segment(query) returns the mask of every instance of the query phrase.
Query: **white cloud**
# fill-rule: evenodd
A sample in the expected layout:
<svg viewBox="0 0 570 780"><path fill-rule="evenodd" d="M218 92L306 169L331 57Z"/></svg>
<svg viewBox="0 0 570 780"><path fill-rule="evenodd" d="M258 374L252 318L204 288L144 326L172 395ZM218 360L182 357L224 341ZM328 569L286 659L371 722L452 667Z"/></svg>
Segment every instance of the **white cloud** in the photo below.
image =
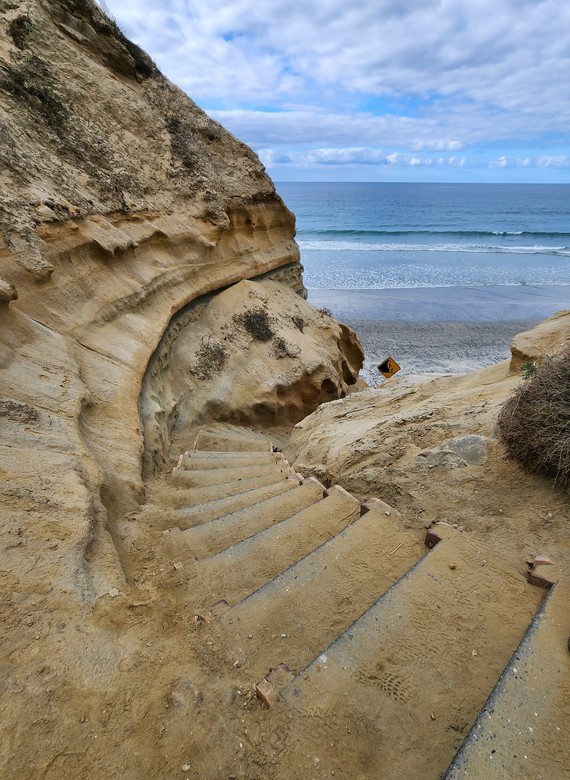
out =
<svg viewBox="0 0 570 780"><path fill-rule="evenodd" d="M538 167L547 167L564 168L569 167L570 163L570 159L565 155L558 155L554 156L548 155L542 155L537 159L536 163Z"/></svg>
<svg viewBox="0 0 570 780"><path fill-rule="evenodd" d="M488 102L508 110L528 113L531 106L543 110L568 103L560 87L570 75L566 30L570 28L570 5L558 1L526 2L515 0L435 0L401 3L372 0L354 5L341 0L296 0L261 3L256 0L168 0L158 5L147 0L108 0L109 7L146 48L152 51L170 74L200 99L247 97L252 103L276 94L281 98L306 91L310 83L370 95L460 96L478 102Z"/></svg>
<svg viewBox="0 0 570 780"><path fill-rule="evenodd" d="M570 4L555 0L373 0L363 0L353 5L343 0L271 0L166 0L158 5L147 0L105 0L126 33L153 55L160 68L236 135L257 148L266 165L285 164L288 159L324 164L316 158L326 150L334 150L340 166L359 150L361 164L382 165L381 155L406 154L409 167L438 166L472 167L471 152L479 146L485 150L478 159L478 167L505 171L517 168L562 170L569 140L570 106L564 86L570 82L570 50L566 41L570 22ZM505 151L519 146L514 156ZM464 151L463 157L445 156Z"/></svg>
<svg viewBox="0 0 570 780"><path fill-rule="evenodd" d="M381 166L402 168L407 167L428 167L434 165L445 165L453 167L463 167L466 163L466 157L458 158L454 156L437 158L425 156L421 157L399 152L386 152L385 150L362 147L358 148L340 148L324 147L287 155L283 155L277 150L269 148L258 149L257 152L264 165L291 164L297 167L326 166Z"/></svg>
<svg viewBox="0 0 570 780"><path fill-rule="evenodd" d="M502 154L500 157L489 161L489 167L499 168L516 167L520 168L525 167L552 168L566 168L570 167L570 157L567 155L540 155L535 158L526 157L522 158L509 158Z"/></svg>
<svg viewBox="0 0 570 780"><path fill-rule="evenodd" d="M507 160L506 156L503 155L498 158L489 162L489 167L505 168L509 165L509 161Z"/></svg>

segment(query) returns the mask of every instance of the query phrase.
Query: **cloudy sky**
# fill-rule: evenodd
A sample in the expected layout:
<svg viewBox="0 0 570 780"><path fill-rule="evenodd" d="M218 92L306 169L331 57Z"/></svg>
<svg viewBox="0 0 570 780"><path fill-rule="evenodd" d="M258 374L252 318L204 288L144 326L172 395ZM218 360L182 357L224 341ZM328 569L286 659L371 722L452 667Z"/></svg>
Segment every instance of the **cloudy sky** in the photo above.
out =
<svg viewBox="0 0 570 780"><path fill-rule="evenodd" d="M570 182L570 4L564 0L352 0L168 0L107 0L101 3L129 37L149 52L161 70L212 116L255 149L276 181L455 181Z"/></svg>

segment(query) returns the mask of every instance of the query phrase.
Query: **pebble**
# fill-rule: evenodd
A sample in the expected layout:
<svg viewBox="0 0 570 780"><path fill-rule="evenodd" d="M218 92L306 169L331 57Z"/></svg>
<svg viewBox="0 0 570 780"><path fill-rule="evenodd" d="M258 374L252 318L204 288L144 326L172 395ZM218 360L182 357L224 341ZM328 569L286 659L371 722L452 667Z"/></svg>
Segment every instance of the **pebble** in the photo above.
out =
<svg viewBox="0 0 570 780"><path fill-rule="evenodd" d="M119 591L118 588L114 587L109 590L107 595L112 598L114 598L118 596L119 595Z"/></svg>
<svg viewBox="0 0 570 780"><path fill-rule="evenodd" d="M456 570L457 567L455 563L451 563L450 565L449 563L449 569L452 570Z"/></svg>

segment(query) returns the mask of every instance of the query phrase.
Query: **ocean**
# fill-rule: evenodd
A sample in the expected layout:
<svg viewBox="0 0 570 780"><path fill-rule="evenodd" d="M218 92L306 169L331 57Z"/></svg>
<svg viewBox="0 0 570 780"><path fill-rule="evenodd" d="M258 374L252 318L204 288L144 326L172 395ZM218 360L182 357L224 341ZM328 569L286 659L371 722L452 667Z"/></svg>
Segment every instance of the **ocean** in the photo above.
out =
<svg viewBox="0 0 570 780"><path fill-rule="evenodd" d="M367 353L362 375L371 386L381 380L375 367L389 355L398 360L403 374L464 373L509 358L511 338L562 309L570 309L570 185L359 183L279 183L276 188L297 218L297 235L310 303L326 309L355 329Z"/></svg>
<svg viewBox="0 0 570 780"><path fill-rule="evenodd" d="M370 289L483 286L490 285L570 285L570 185L529 184L381 183L287 183L277 184L278 192L297 217L297 237L305 269L304 278L308 289Z"/></svg>

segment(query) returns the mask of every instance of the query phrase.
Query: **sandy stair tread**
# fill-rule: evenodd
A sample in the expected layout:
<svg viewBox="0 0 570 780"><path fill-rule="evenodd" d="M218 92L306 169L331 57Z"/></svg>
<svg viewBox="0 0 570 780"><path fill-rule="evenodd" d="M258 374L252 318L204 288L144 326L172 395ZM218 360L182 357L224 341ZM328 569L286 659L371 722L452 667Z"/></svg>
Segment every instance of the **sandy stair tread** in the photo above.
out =
<svg viewBox="0 0 570 780"><path fill-rule="evenodd" d="M232 606L321 545L360 516L360 502L338 486L332 486L322 500L263 530L251 537L198 564L196 594L200 585L204 590L200 593L201 607L208 607L223 598Z"/></svg>
<svg viewBox="0 0 570 780"><path fill-rule="evenodd" d="M203 487L211 485L218 485L222 493L225 484L241 480L245 480L273 474L276 480L294 474L285 460L279 463L228 467L212 467L201 469L188 470L179 468L174 469L171 476L170 483L182 487Z"/></svg>
<svg viewBox="0 0 570 780"><path fill-rule="evenodd" d="M287 776L310 776L312 756L320 756L320 772L324 776L338 769L338 756L357 763L364 776L376 777L380 765L385 777L440 777L452 758L540 604L544 592L526 583L522 572L507 566L503 560L458 532L448 535L282 691L292 720L287 745L293 749L287 756ZM405 751L382 751L387 739L407 746ZM494 593L502 590L501 610L493 610ZM335 739L335 754L328 753L331 739ZM425 751L425 744L437 744L437 750Z"/></svg>
<svg viewBox="0 0 570 780"><path fill-rule="evenodd" d="M170 484L163 487L159 494L166 499L170 494L170 504L172 508L189 507L196 507L224 496L230 496L251 491L251 490L290 479L300 482L296 477L282 471L278 473L270 471L254 477L239 479L224 483L201 486L183 486Z"/></svg>
<svg viewBox="0 0 570 780"><path fill-rule="evenodd" d="M313 478L308 478L294 489L264 499L240 509L214 517L207 521L186 530L173 529L169 539L176 550L191 553L195 558L200 559L216 554L227 548L312 505L323 498L324 487Z"/></svg>
<svg viewBox="0 0 570 780"><path fill-rule="evenodd" d="M409 530L380 510L372 509L313 552L222 615L220 619L230 651L238 658L238 648L245 648L244 657L240 659L242 667L257 680L269 669L284 661L295 672L303 668L372 605L383 593L427 552L421 533L417 529Z"/></svg>
<svg viewBox="0 0 570 780"><path fill-rule="evenodd" d="M281 453L267 452L224 452L210 451L190 450L183 453L178 460L178 467L188 470L196 469L200 470L211 467L216 468L232 467L236 465L249 466L287 462Z"/></svg>
<svg viewBox="0 0 570 780"><path fill-rule="evenodd" d="M289 492L301 484L299 477L293 476L282 480L221 497L215 497L198 505L194 505L188 501L187 490L179 491L170 487L163 487L152 495L149 511L156 513L160 512L162 516L161 528L178 527L182 529L190 528L241 509L249 507L274 496Z"/></svg>
<svg viewBox="0 0 570 780"><path fill-rule="evenodd" d="M229 437L252 440L270 441L265 434L259 433L249 428L228 423L211 423L201 426L200 431L205 433L221 435Z"/></svg>
<svg viewBox="0 0 570 780"><path fill-rule="evenodd" d="M237 452L273 452L273 446L269 440L258 436L253 437L237 436L216 431L201 430L198 434L194 443L193 450L198 451Z"/></svg>
<svg viewBox="0 0 570 780"><path fill-rule="evenodd" d="M459 780L463 778L542 778L561 780L570 777L570 742L563 730L570 719L570 657L568 645L570 629L570 585L567 580L559 580L551 589L540 612L515 652L460 750L445 775L443 780Z"/></svg>

